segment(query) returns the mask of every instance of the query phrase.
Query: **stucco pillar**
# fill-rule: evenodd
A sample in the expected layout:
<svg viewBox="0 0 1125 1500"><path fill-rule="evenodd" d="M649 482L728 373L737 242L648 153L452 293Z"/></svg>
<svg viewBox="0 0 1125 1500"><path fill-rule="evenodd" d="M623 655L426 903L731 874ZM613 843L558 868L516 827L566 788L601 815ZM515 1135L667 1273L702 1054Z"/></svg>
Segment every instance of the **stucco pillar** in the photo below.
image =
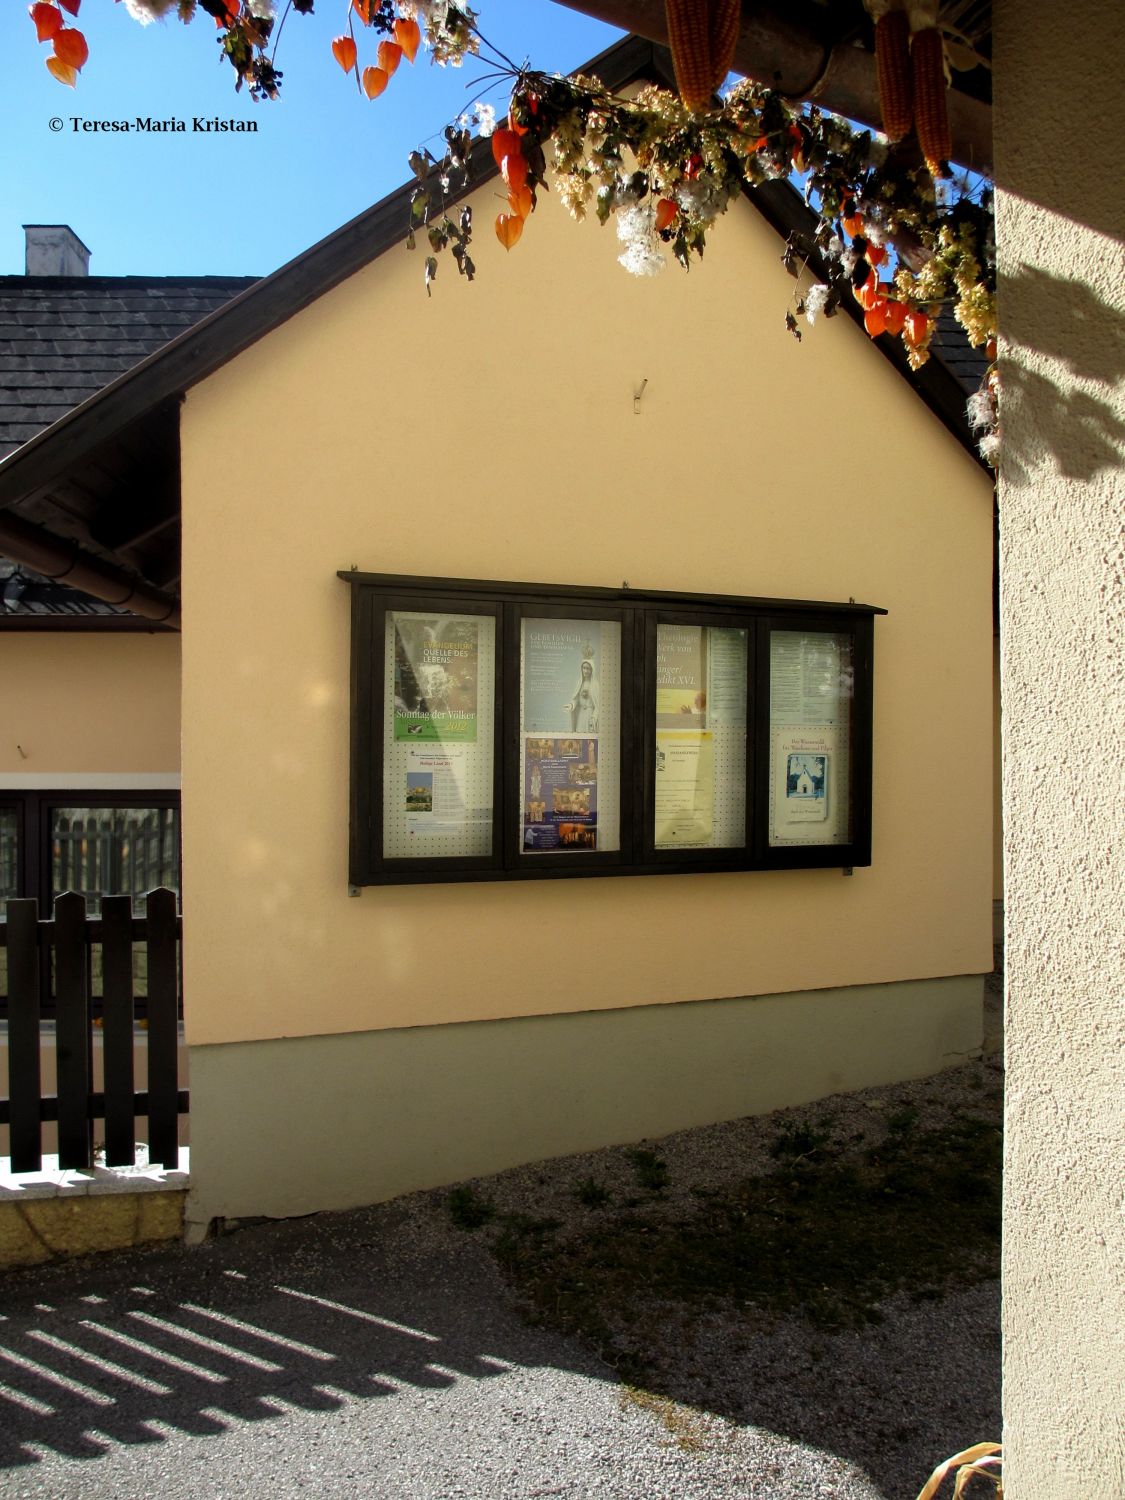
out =
<svg viewBox="0 0 1125 1500"><path fill-rule="evenodd" d="M994 69L1004 453L1000 481L1002 681L1007 963L1006 1034L1007 1086L1004 1278L1005 1492L1010 1500L1120 1500L1125 1491L1121 1414L1125 1389L1125 1280L1121 1210L1123 1139L1122 995L1125 990L1125 889L1120 852L1125 842L1121 461L1125 444L1125 201L1121 189L1121 79L1125 74L1125 13L1118 0L995 0Z"/></svg>

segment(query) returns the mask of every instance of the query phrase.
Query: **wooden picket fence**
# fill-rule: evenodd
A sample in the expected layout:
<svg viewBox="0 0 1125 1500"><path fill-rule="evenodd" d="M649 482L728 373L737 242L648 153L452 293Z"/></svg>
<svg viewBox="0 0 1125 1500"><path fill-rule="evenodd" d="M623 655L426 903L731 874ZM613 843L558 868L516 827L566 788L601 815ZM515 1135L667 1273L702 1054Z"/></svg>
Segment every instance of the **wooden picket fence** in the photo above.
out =
<svg viewBox="0 0 1125 1500"><path fill-rule="evenodd" d="M87 918L85 896L71 891L55 899L53 916L40 920L36 899L9 899L6 921L0 921L0 946L7 949L9 1098L0 1100L0 1123L9 1125L12 1172L36 1171L42 1167L42 1122L57 1121L59 1167L87 1169L94 1164L94 1120L105 1120L105 1166L133 1165L136 1117L148 1117L148 1162L170 1168L178 1166L178 1116L188 1110L188 1091L179 1089L177 1068L182 924L174 891L160 888L145 896L145 916L134 917L132 896L101 896L99 917ZM54 1000L57 1074L57 1094L43 1095L41 1061L43 996ZM104 1089L94 1090L92 978L96 958L100 960ZM147 957L146 1029L138 1034L133 962L134 944L144 944ZM147 1039L147 1090L135 1089L134 1050L139 1035Z"/></svg>

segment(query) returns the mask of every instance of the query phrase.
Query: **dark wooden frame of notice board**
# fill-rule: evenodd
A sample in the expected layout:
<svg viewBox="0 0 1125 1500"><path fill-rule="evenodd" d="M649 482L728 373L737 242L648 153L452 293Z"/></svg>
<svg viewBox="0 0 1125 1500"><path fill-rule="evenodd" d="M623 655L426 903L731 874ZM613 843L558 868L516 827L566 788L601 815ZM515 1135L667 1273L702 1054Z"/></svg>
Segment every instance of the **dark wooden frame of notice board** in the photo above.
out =
<svg viewBox="0 0 1125 1500"><path fill-rule="evenodd" d="M855 868L871 863L873 664L873 620L886 610L868 605L524 583L375 574L349 570L338 573L352 590L351 768L349 880L352 886L811 868ZM495 619L494 821L488 854L399 858L383 854L383 711L386 614L388 610L483 615ZM521 620L526 616L617 621L621 631L621 792L619 848L611 850L524 853L521 848L522 751L519 698ZM739 848L656 849L652 829L656 734L655 701L657 625L665 623L742 628L747 631L746 836ZM770 635L775 630L848 634L854 678L849 739L850 840L846 843L772 846L769 842ZM642 774L629 780L623 768L640 766Z"/></svg>

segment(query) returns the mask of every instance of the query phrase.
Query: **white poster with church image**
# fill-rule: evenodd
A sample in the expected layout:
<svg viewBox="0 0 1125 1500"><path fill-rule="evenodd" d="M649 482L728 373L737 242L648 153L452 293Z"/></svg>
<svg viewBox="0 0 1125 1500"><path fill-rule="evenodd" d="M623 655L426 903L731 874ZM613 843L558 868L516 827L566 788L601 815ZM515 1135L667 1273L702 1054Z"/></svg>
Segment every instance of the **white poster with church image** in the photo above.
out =
<svg viewBox="0 0 1125 1500"><path fill-rule="evenodd" d="M770 732L769 841L772 846L849 843L851 838L851 812L849 748L853 691L852 648L850 635L825 632L773 631L770 640Z"/></svg>

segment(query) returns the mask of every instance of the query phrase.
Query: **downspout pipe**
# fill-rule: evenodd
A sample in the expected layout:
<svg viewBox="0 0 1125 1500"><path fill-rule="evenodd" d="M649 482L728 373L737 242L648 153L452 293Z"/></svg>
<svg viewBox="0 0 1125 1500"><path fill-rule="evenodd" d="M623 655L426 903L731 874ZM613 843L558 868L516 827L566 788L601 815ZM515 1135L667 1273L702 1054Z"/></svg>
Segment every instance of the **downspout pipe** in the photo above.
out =
<svg viewBox="0 0 1125 1500"><path fill-rule="evenodd" d="M177 598L82 550L77 544L61 539L44 529L15 516L0 514L0 555L45 577L141 617L177 630L181 629L181 609Z"/></svg>

